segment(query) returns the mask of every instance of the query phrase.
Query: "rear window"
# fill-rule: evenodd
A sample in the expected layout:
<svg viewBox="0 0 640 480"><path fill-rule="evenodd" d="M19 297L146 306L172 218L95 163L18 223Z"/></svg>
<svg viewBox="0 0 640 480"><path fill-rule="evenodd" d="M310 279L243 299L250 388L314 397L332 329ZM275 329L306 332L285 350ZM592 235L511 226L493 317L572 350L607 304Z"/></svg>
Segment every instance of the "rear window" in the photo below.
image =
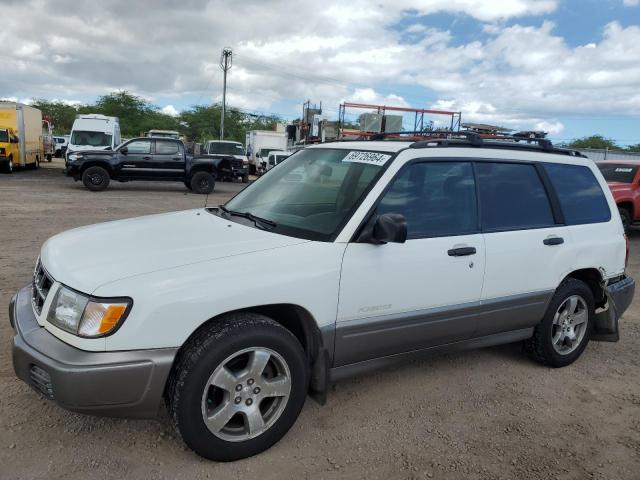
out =
<svg viewBox="0 0 640 480"><path fill-rule="evenodd" d="M179 146L178 143L159 140L156 140L156 154L163 154L170 155L177 154L179 150Z"/></svg>
<svg viewBox="0 0 640 480"><path fill-rule="evenodd" d="M625 164L608 164L600 163L598 166L603 176L607 182L632 183L638 170L638 166L634 166Z"/></svg>
<svg viewBox="0 0 640 480"><path fill-rule="evenodd" d="M479 162L476 166L478 182L481 217L483 231L496 231L546 227L553 226L555 222L549 200L541 180L534 166L529 164Z"/></svg>
<svg viewBox="0 0 640 480"><path fill-rule="evenodd" d="M611 219L610 209L605 196L597 180L590 169L585 166L561 164L545 164L544 167L550 178L559 200L567 225L573 225L606 222Z"/></svg>

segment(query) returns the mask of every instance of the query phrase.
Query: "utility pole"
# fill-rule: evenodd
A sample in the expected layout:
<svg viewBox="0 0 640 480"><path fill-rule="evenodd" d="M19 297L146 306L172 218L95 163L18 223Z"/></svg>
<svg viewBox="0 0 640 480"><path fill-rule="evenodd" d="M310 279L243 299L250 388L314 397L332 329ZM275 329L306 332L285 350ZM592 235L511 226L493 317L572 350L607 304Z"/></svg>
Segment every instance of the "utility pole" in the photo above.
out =
<svg viewBox="0 0 640 480"><path fill-rule="evenodd" d="M220 134L220 140L223 140L224 134L224 125L226 105L226 95L227 73L232 67L232 51L230 47L225 47L222 51L220 62L220 67L223 71L223 84L222 107L221 111Z"/></svg>

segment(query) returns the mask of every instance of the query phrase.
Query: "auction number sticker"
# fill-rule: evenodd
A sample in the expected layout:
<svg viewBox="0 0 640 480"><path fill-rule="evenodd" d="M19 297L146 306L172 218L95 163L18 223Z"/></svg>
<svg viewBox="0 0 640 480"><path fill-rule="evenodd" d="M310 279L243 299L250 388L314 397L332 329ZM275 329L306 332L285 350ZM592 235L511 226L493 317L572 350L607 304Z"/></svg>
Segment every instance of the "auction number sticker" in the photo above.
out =
<svg viewBox="0 0 640 480"><path fill-rule="evenodd" d="M391 155L376 152L356 151L352 151L342 159L342 162L355 163L360 163L371 164L381 166L385 164L391 157Z"/></svg>
<svg viewBox="0 0 640 480"><path fill-rule="evenodd" d="M617 168L616 167L615 172L626 173L630 173L634 170L631 168Z"/></svg>

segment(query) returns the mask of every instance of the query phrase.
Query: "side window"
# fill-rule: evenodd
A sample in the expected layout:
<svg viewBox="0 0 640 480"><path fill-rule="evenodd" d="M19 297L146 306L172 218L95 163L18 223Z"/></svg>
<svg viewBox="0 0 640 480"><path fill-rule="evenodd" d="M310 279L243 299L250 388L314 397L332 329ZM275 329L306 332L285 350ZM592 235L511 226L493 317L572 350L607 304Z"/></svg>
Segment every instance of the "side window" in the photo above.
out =
<svg viewBox="0 0 640 480"><path fill-rule="evenodd" d="M462 235L477 232L477 207L473 169L470 162L424 162L413 164L403 170L381 200L377 208L377 214L396 213L404 215L407 221L408 239L452 235Z"/></svg>
<svg viewBox="0 0 640 480"><path fill-rule="evenodd" d="M139 140L130 142L127 146L127 152L130 154L149 154L151 150L151 141L145 140Z"/></svg>
<svg viewBox="0 0 640 480"><path fill-rule="evenodd" d="M476 168L478 180L482 227L484 231L495 231L547 227L555 224L550 202L542 182L534 166L529 164L478 162Z"/></svg>
<svg viewBox="0 0 640 480"><path fill-rule="evenodd" d="M612 219L608 203L600 185L590 169L585 166L561 164L543 164L550 178L557 195L567 224L572 225L606 222Z"/></svg>
<svg viewBox="0 0 640 480"><path fill-rule="evenodd" d="M176 155L179 151L179 147L178 143L160 140L156 140L156 154L165 155Z"/></svg>

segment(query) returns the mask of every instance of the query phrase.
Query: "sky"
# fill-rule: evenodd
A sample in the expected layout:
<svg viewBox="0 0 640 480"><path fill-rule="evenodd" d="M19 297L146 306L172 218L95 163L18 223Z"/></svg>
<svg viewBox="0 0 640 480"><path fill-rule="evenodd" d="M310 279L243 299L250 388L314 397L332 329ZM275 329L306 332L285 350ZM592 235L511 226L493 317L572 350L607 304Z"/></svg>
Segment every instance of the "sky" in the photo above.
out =
<svg viewBox="0 0 640 480"><path fill-rule="evenodd" d="M339 104L345 101L461 111L463 121L489 123L516 129L544 129L558 142L600 133L624 145L640 143L640 0L392 0L309 1L259 0L231 1L207 0L104 0L95 3L72 0L0 0L5 17L0 35L2 69L0 97L24 101L38 97L72 103L91 102L103 94L123 89L145 98L172 115L193 105L220 101L222 90L221 51L224 46L233 49L233 64L228 76L227 102L231 106L254 112L273 113L287 119L299 118L303 102L322 103L324 116L337 119ZM361 111L349 110L347 119L355 119ZM439 126L446 117L428 116Z"/></svg>

